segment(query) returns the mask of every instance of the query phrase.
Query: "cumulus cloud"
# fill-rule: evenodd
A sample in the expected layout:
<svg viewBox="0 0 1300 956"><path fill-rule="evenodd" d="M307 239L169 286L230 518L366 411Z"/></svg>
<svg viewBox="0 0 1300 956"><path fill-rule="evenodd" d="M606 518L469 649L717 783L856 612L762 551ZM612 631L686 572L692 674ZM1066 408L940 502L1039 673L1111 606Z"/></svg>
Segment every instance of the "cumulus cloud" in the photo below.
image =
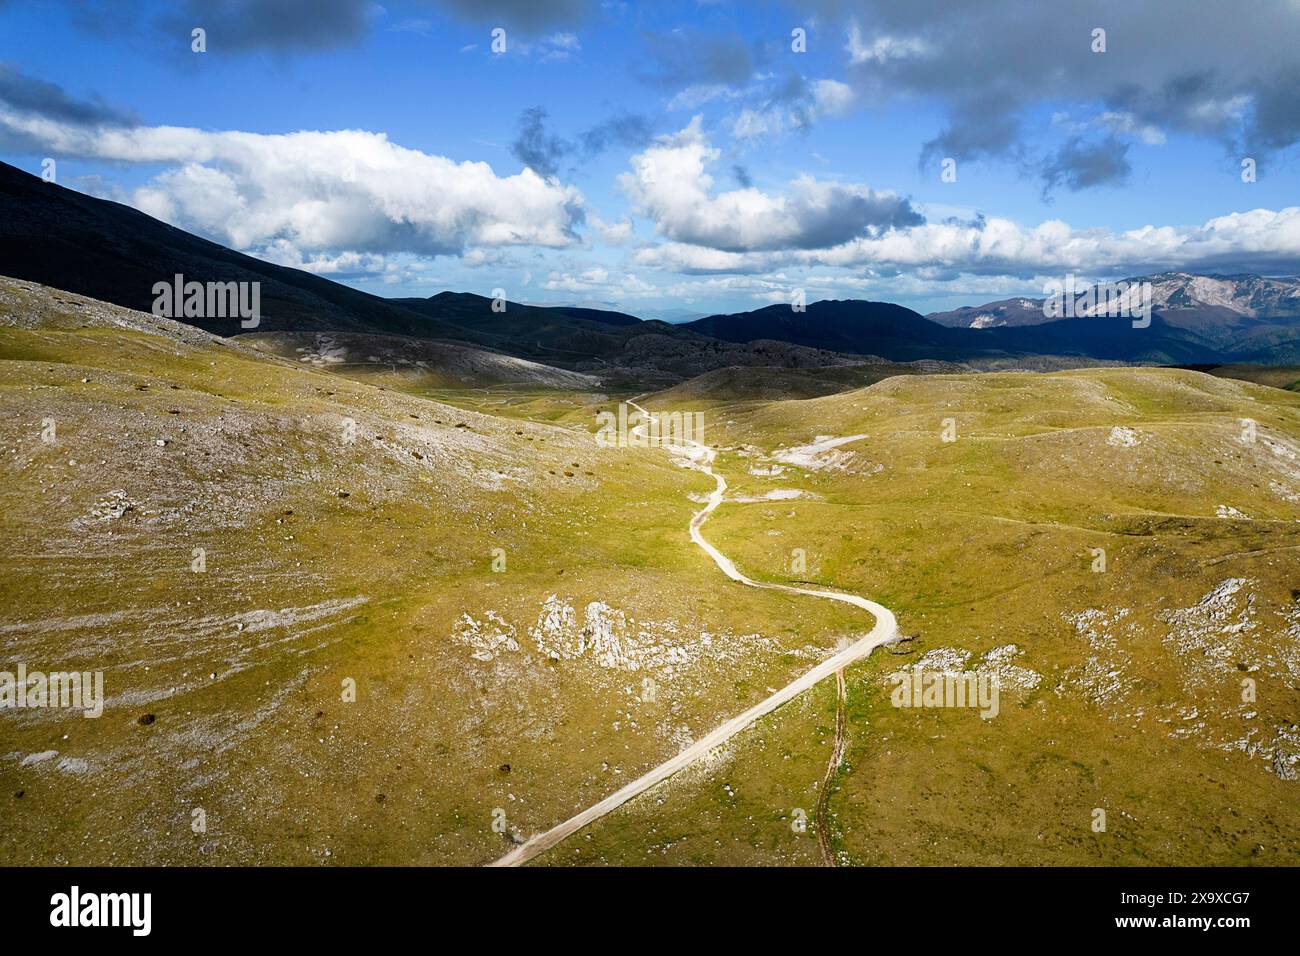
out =
<svg viewBox="0 0 1300 956"><path fill-rule="evenodd" d="M1077 229L1060 220L1049 220L1029 229L1005 218L990 217L968 222L931 223L861 237L824 249L734 252L675 241L639 250L636 259L643 265L687 273L729 272L758 273L789 266L817 266L862 269L929 270L934 274L964 274L1025 277L1069 273L1117 277L1171 270L1229 273L1293 274L1300 270L1300 206L1276 210L1259 209L1217 217L1197 226L1147 226L1122 232L1098 228Z"/></svg>
<svg viewBox="0 0 1300 956"><path fill-rule="evenodd" d="M273 251L279 261L294 255L307 262L344 253L408 253L427 256L460 254L471 246L527 245L560 248L576 242L575 227L583 221L583 198L575 188L546 180L529 168L514 176L498 176L486 162L459 162L393 144L384 134L354 130L265 134L160 126L87 126L17 111L0 103L0 129L40 143L52 154L166 166L165 170L128 196L132 205L153 216L238 249L259 253Z"/></svg>
<svg viewBox="0 0 1300 956"><path fill-rule="evenodd" d="M886 0L803 0L823 21L841 25L849 60L846 78L862 101L884 102L899 97L924 98L946 104L947 122L925 149L925 157L1014 156L1021 150L1029 108L1042 103L1082 104L1099 114L1112 113L1112 132L1152 139L1167 130L1206 135L1253 153L1283 148L1300 141L1300 71L1295 52L1300 46L1300 5L1292 0L1255 0L1246 16L1238 0L1146 0L1098 0L1085 4L1044 3L1039 0L933 0L908 4ZM1092 30L1106 30L1106 53L1092 52Z"/></svg>
<svg viewBox="0 0 1300 956"><path fill-rule="evenodd" d="M30 76L6 63L0 63L0 108L18 115L44 116L56 121L90 127L123 125L136 122L133 116L110 106L98 98L80 99L72 96L55 84ZM22 152L32 151L41 147L40 141L20 129L0 128L0 149Z"/></svg>
<svg viewBox="0 0 1300 956"><path fill-rule="evenodd" d="M783 195L771 195L752 187L713 193L713 179L705 169L721 156L701 131L701 118L697 116L681 132L661 138L631 159L632 171L621 176L619 182L638 213L655 221L657 233L672 240L730 254L762 250L824 248L861 236L917 224L924 221L907 200L889 192L879 192L857 185L821 181L805 176L795 180Z"/></svg>

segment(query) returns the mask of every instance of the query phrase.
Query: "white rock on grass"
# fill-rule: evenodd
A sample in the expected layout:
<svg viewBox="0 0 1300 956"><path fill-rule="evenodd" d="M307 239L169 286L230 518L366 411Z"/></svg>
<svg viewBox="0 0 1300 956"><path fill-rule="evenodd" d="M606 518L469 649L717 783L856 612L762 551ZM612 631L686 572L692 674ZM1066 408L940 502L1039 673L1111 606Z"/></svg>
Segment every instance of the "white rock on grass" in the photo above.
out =
<svg viewBox="0 0 1300 956"><path fill-rule="evenodd" d="M1001 690L1013 690L1026 691L1034 689L1041 683L1042 677L1039 673L1011 662L1024 652L1013 643L989 650L973 667L968 666L974 654L969 650L947 647L934 648L923 655L912 666L913 670L961 677L971 673L992 678Z"/></svg>
<svg viewBox="0 0 1300 956"><path fill-rule="evenodd" d="M1255 599L1247 587L1254 582L1241 578L1231 578L1223 581L1190 607L1162 612L1156 618L1169 627L1163 640L1182 661L1184 668L1184 686L1189 689L1210 686L1236 670L1236 665L1246 657L1241 637L1257 629L1253 618Z"/></svg>
<svg viewBox="0 0 1300 956"><path fill-rule="evenodd" d="M866 433L842 437L818 435L809 444L776 451L772 456L776 460L810 470L844 470L854 457L854 453L850 451L835 451L840 446L866 438Z"/></svg>
<svg viewBox="0 0 1300 956"><path fill-rule="evenodd" d="M1138 432L1131 428L1124 426L1115 426L1111 431L1106 440L1107 444L1116 447L1132 447L1141 443L1141 438Z"/></svg>
<svg viewBox="0 0 1300 956"><path fill-rule="evenodd" d="M488 611L483 622L477 621L467 613L463 614L453 627L453 639L471 648L471 657L476 660L487 662L494 660L500 653L517 651L521 649L514 637L515 628L494 612Z"/></svg>

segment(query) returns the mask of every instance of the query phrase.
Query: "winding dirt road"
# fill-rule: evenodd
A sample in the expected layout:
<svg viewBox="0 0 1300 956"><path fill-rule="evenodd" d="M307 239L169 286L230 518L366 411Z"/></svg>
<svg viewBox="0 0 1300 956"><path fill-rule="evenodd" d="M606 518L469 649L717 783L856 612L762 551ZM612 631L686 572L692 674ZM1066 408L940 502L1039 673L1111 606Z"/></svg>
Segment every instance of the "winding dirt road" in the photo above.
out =
<svg viewBox="0 0 1300 956"><path fill-rule="evenodd" d="M716 486L704 508L692 516L689 528L690 538L710 556L723 573L733 580L751 587L788 592L852 604L872 614L876 623L869 633L851 645L828 658L754 706L727 721L674 756L592 806L547 831L533 836L490 866L518 866L549 850L567 837L695 762L759 719L834 673L842 683L844 667L869 655L873 649L897 639L898 631L894 614L880 604L855 595L837 591L755 581L740 573L734 563L705 539L700 529L710 514L722 503L727 486L725 479L711 469L717 451L695 440L683 446L675 446L670 450L691 459L695 467L714 478ZM842 733L837 733L833 763L837 767L843 744ZM635 401L627 404L650 417ZM822 819L818 819L819 832L827 829Z"/></svg>

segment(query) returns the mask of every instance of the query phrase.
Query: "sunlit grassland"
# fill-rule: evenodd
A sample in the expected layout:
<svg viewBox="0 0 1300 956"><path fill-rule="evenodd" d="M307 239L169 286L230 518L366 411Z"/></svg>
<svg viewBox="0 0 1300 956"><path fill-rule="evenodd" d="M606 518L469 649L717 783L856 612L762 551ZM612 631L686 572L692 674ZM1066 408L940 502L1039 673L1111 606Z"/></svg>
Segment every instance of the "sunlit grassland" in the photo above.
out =
<svg viewBox="0 0 1300 956"><path fill-rule="evenodd" d="M1159 614L1192 604L1228 577L1252 580L1258 625L1247 638L1260 653L1278 655L1290 644L1284 616L1300 580L1300 511L1277 488L1297 490L1296 462L1286 457L1300 433L1300 402L1283 392L1163 370L1097 370L1040 376L998 375L896 379L866 390L809 401L732 407L710 421L710 441L728 448L719 463L738 497L797 487L813 498L725 505L710 520L707 536L755 578L809 582L865 594L890 606L911 641L849 670L850 732L846 763L831 803L836 844L849 862L889 864L1294 863L1300 824L1293 783L1268 772L1265 761L1212 745L1241 731L1242 711L1264 727L1294 724L1300 701L1294 682L1260 673L1259 700L1245 708L1237 671L1190 693ZM770 845L777 860L818 863L812 830L798 838L780 814L811 795L827 757L832 697L828 686L764 720L740 737L719 773L668 784L662 809L636 808L604 825L611 837L585 850L632 863L637 857L613 836L635 826L681 831L664 859L763 862ZM934 648L952 647L980 655L1011 643L1022 649L1018 662L1042 675L1037 689L1004 695L998 717L983 721L974 710L900 710L890 705L886 675ZM1122 706L1092 700L1067 684L1089 650L1063 616L1090 608L1127 608L1135 626L1121 647L1133 688ZM769 452L823 435L866 434L845 471L790 468L775 478L749 475L748 444ZM1175 737L1181 708L1197 708L1209 740ZM730 814L722 781L745 797L763 794L763 811ZM1116 426L1134 429L1137 445L1107 442ZM1258 423L1257 442L1241 441L1243 417ZM733 820L733 828L693 826L711 815ZM1107 831L1092 831L1094 807L1108 811ZM1249 518L1218 518L1219 504L1231 505ZM1095 547L1106 550L1107 570L1094 574ZM940 438L947 418L956 420L956 441ZM781 735L793 748L774 755L769 741ZM791 565L796 547L806 554L806 570ZM761 820L763 839L747 838Z"/></svg>
<svg viewBox="0 0 1300 956"><path fill-rule="evenodd" d="M36 667L104 670L108 705L98 721L56 711L5 714L0 857L12 863L486 862L510 848L507 836L544 829L616 788L810 665L810 657L863 624L848 612L813 621L788 599L731 586L687 539L685 524L709 482L655 450L599 448L589 432L487 416L215 346L196 348L149 334L90 329L0 330L0 400L5 406L4 554L0 588L6 656ZM764 637L772 650L742 660L698 652L693 668L659 684L654 701L642 701L642 674L599 667L588 659L553 662L538 654L527 632L552 593L579 610L597 600L638 619L672 622L684 644L697 644L702 634ZM483 621L489 610L513 626L521 650L484 663L449 637L463 613ZM132 501L131 511L113 519L89 516L118 489ZM497 808L505 809L508 834L490 828ZM55 442L41 441L43 420L57 422ZM355 704L341 698L345 678L357 685ZM192 571L194 548L203 548L206 568ZM192 829L195 809L207 815L204 833ZM491 570L498 547L507 569Z"/></svg>

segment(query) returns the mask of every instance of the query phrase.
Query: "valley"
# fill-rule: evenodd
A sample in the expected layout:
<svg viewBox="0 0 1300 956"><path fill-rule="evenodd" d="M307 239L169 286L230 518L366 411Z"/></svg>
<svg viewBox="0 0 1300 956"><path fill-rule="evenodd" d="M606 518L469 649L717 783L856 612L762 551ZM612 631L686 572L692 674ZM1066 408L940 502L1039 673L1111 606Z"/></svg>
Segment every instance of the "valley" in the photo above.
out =
<svg viewBox="0 0 1300 956"><path fill-rule="evenodd" d="M585 928L627 934L627 901L692 881L812 908L817 880L943 912L926 937L1131 940L1172 928L1231 942L1292 931L1287 873L1300 869L1300 211L1295 191L1300 0L1092 2L444 0L0 0L0 864L15 935L212 943L375 944L374 922L427 936L435 894L466 925L545 925L580 901Z"/></svg>
<svg viewBox="0 0 1300 956"><path fill-rule="evenodd" d="M351 342L213 336L189 326L13 279L0 281L0 400L6 405L2 633L7 654L35 665L104 671L105 715L10 711L0 761L0 856L10 862L221 864L486 864L515 854L533 864L825 864L827 845L835 863L1294 862L1300 619L1300 395L1189 370L1121 368L1029 373L884 366L865 381L833 370L836 392L801 399L756 391L716 373L634 399L649 412L704 412L706 457L597 443L597 414L635 396L578 374L459 346L412 346L418 373L328 359ZM997 674L1004 694L1000 716L890 707L886 674L914 665ZM528 842L572 819L562 841ZM1109 814L1105 834L1089 829L1095 807Z"/></svg>

